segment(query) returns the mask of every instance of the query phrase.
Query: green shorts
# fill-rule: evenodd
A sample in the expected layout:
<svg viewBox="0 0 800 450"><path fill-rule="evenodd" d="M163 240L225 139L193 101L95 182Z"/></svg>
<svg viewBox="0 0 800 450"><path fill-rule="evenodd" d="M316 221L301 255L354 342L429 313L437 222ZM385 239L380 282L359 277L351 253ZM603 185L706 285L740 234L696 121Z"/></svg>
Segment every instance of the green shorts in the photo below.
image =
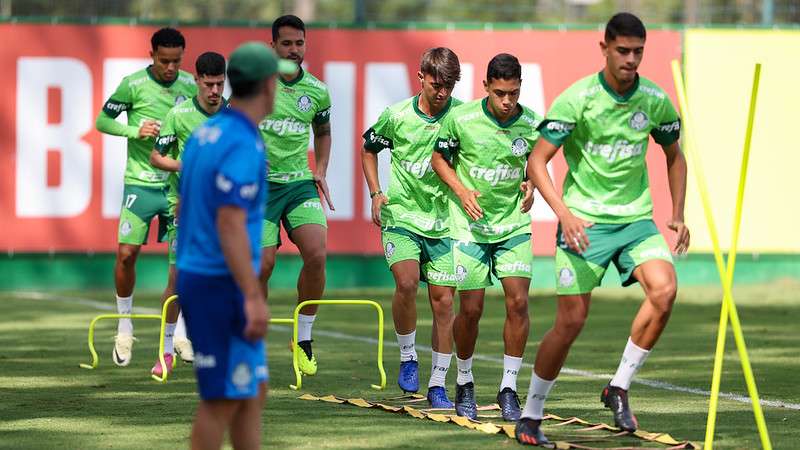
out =
<svg viewBox="0 0 800 450"><path fill-rule="evenodd" d="M518 235L497 243L478 243L458 241L454 245L454 261L456 274L459 279L458 290L467 290L482 289L492 285L491 273L498 279L513 277L531 278L532 270L532 260L531 235L527 234Z"/></svg>
<svg viewBox="0 0 800 450"><path fill-rule="evenodd" d="M279 183L269 182L268 202L263 223L261 247L280 246L280 223L289 234L294 229L307 224L317 224L327 228L326 216L322 206L315 182L311 180L304 180L288 183Z"/></svg>
<svg viewBox="0 0 800 450"><path fill-rule="evenodd" d="M119 219L118 240L119 244L128 244L139 245L146 244L151 222L158 215L158 242L164 242L167 232L167 227L171 219L166 196L167 188L157 187L149 187L124 184L123 201Z"/></svg>
<svg viewBox="0 0 800 450"><path fill-rule="evenodd" d="M449 237L439 238L431 238L420 235L402 228L392 227L382 230L382 243L387 263L389 267L400 261L412 260L420 262L420 279L432 285L456 287L457 281L454 271L452 241Z"/></svg>
<svg viewBox="0 0 800 450"><path fill-rule="evenodd" d="M177 222L174 218L170 222L167 228L168 255L168 261L170 265L176 265L177 259L176 248L177 250Z"/></svg>
<svg viewBox="0 0 800 450"><path fill-rule="evenodd" d="M571 295L587 293L599 286L610 262L613 262L619 271L623 287L638 282L632 275L636 267L649 260L663 260L672 263L671 253L663 237L652 220L648 219L625 224L595 224L585 230L590 243L588 249L581 255L576 253L563 242L560 227L557 234L558 243L555 260L557 295Z"/></svg>

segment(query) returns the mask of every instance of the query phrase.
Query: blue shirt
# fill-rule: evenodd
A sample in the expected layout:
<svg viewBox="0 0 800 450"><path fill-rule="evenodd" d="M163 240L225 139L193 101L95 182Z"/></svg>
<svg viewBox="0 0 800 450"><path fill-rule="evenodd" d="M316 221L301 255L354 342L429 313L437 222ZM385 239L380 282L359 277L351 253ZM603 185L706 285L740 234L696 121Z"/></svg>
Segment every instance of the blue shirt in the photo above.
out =
<svg viewBox="0 0 800 450"><path fill-rule="evenodd" d="M180 195L179 224L177 251L177 270L207 275L226 275L231 273L224 258L216 225L218 209L223 206L233 206L245 209L253 270L258 274L260 267L262 223L267 199L266 176L267 168L263 141L256 126L240 112L232 108L224 108L197 129L186 143L183 154L179 190Z"/></svg>

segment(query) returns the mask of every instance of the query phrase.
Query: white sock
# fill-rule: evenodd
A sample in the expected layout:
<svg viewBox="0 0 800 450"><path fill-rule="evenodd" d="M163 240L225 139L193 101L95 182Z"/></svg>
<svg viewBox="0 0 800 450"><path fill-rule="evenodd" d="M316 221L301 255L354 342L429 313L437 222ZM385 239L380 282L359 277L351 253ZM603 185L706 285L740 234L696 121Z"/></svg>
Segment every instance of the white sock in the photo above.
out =
<svg viewBox="0 0 800 450"><path fill-rule="evenodd" d="M132 307L133 295L126 297L121 297L117 295L116 297L117 303L117 310L119 314L132 314ZM133 335L133 324L131 319L127 318L121 318L118 322L118 330L117 334Z"/></svg>
<svg viewBox="0 0 800 450"><path fill-rule="evenodd" d="M312 327L316 317L316 315L310 315L298 314L298 342L308 341L311 340L311 335Z"/></svg>
<svg viewBox="0 0 800 450"><path fill-rule="evenodd" d="M457 378L457 384L462 386L470 382L474 382L472 371L472 356L464 360L461 359L456 356L458 373Z"/></svg>
<svg viewBox="0 0 800 450"><path fill-rule="evenodd" d="M176 327L176 323L165 323L164 346L164 352L167 353L174 354L174 340L173 338L175 334Z"/></svg>
<svg viewBox="0 0 800 450"><path fill-rule="evenodd" d="M541 420L544 416L544 405L549 392L555 383L555 380L545 380L536 375L535 371L532 371L532 376L526 402L520 417L530 418L536 420Z"/></svg>
<svg viewBox="0 0 800 450"><path fill-rule="evenodd" d="M432 358L432 366L430 378L428 386L429 388L434 386L445 387L446 385L446 377L452 358L452 353L444 354L433 351L431 352Z"/></svg>
<svg viewBox="0 0 800 450"><path fill-rule="evenodd" d="M400 361L403 362L414 360L414 361L418 360L418 356L415 347L415 343L416 329L409 334L403 335L396 333L398 344L400 348Z"/></svg>
<svg viewBox="0 0 800 450"><path fill-rule="evenodd" d="M188 340L184 318L182 312L180 312L178 317L174 331L174 336L175 340Z"/></svg>
<svg viewBox="0 0 800 450"><path fill-rule="evenodd" d="M507 387L516 392L517 390L517 377L522 364L522 357L515 357L504 354L504 369L500 387L500 391Z"/></svg>
<svg viewBox="0 0 800 450"><path fill-rule="evenodd" d="M621 388L625 390L629 389L632 379L644 363L650 353L650 351L641 348L634 344L631 338L629 337L619 365L615 375L609 385Z"/></svg>

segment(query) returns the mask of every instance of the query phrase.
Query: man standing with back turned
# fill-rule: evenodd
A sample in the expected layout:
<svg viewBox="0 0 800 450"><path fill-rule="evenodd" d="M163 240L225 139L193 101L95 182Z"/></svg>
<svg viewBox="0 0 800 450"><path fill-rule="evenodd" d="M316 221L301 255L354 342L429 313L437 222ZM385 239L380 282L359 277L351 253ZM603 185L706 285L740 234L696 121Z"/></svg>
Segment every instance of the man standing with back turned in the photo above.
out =
<svg viewBox="0 0 800 450"><path fill-rule="evenodd" d="M269 316L264 294L257 276L260 266L260 243L266 199L266 165L263 142L255 125L273 108L277 73L295 70L291 62L278 60L274 53L262 43L250 42L239 47L230 56L227 74L232 89L231 108L224 108L195 131L184 149L178 208L180 228L177 251L178 293L196 353L194 365L201 399L191 434L192 449L219 449L227 430L234 449L259 449L261 434L261 413L266 395L267 369L264 340Z"/></svg>

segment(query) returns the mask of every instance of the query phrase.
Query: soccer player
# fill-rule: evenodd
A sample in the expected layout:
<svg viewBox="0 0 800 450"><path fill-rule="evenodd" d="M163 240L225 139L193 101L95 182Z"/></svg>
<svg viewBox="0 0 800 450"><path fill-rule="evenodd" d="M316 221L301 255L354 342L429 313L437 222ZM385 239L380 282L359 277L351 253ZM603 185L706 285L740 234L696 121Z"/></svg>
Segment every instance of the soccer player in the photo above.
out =
<svg viewBox="0 0 800 450"><path fill-rule="evenodd" d="M460 101L451 97L453 87L460 78L460 65L456 54L451 49L439 47L427 50L422 56L419 73L420 93L387 108L372 127L364 133L362 164L372 203L372 221L382 228L382 243L386 259L395 281L392 311L400 353L399 387L406 392L419 391L418 360L415 346L416 324L416 296L419 280L426 281L433 315L432 364L427 396L432 408L452 408L453 404L447 397L445 383L452 356L452 302L456 283L452 255L452 243L448 235L447 205L442 182L433 171L430 164L432 150L443 119ZM378 175L378 153L384 150L391 151L391 181L387 194L381 191Z"/></svg>
<svg viewBox="0 0 800 450"><path fill-rule="evenodd" d="M163 241L170 221L166 190L167 173L152 166L148 160L162 122L170 108L197 94L197 89L191 74L180 70L186 40L179 31L171 28L162 28L151 36L151 65L124 78L116 90L106 102L96 121L97 130L104 133L127 138L127 161L124 179L124 190L118 230L118 248L114 271L117 303L117 309L120 314L132 313L133 294L135 283L135 264L142 245L146 243L151 222L158 215L159 241ZM119 366L127 366L132 359L133 325L131 319L119 319L112 360ZM162 302L174 293L174 286L168 285L162 295ZM127 126L114 119L122 112L127 112ZM185 331L176 330L175 340L185 339Z"/></svg>
<svg viewBox="0 0 800 450"><path fill-rule="evenodd" d="M325 284L327 223L318 190L322 193L330 210L334 209L329 193L326 178L331 146L330 111L331 104L327 86L301 67L306 50L305 26L302 20L292 15L286 15L275 20L272 26L272 46L279 57L293 61L298 65L295 73L281 75L278 80L274 112L260 123L259 128L266 144L270 163L268 183L270 204L265 218L262 242L262 260L261 279L266 288L273 270L280 241L280 227L282 223L289 237L298 247L303 263L297 283L298 302L321 298ZM314 375L317 370L317 363L311 347L311 333L318 306L312 305L301 309L298 319L298 342L293 344L303 349L299 354L299 368L305 375ZM309 133L313 129L315 163L313 173L308 164Z"/></svg>
<svg viewBox="0 0 800 450"><path fill-rule="evenodd" d="M472 359L484 300L485 288L492 285L491 274L500 279L505 295L506 317L504 329L504 370L497 398L504 420L518 420L520 411L516 382L529 331L528 300L532 264L530 218L527 213L532 205L532 187L525 179L525 167L528 155L538 137L536 129L542 118L538 114L518 103L521 85L521 66L517 58L508 54L498 54L489 62L484 86L488 96L457 107L446 117L439 134L432 160L433 169L449 187L449 200L451 220L450 235L456 242L454 246L454 262L460 296L460 308L452 326L457 352L457 376L455 408L458 415L475 419L477 415L472 370Z"/></svg>
<svg viewBox="0 0 800 450"><path fill-rule="evenodd" d="M630 432L637 430L638 423L628 404L628 391L632 378L645 361L667 323L676 294L676 277L669 248L652 219L652 206L645 156L650 136L664 149L672 203L672 218L666 225L677 233L675 252L684 254L689 244L689 230L683 222L687 167L678 143L680 120L666 93L654 83L636 74L644 52L646 33L643 23L633 14L619 13L608 21L600 47L606 62L603 70L577 81L554 101L539 129L542 136L529 159L528 173L559 219L556 254L558 307L554 326L545 335L539 347L524 412L516 428L517 440L525 445L547 442L540 429L545 400L567 356L570 347L580 332L588 315L592 290L599 285L609 263L614 262L625 286L638 282L644 290L645 298L634 320L617 372L601 394L601 402L612 410L616 426ZM563 145L568 170L563 187L563 197L558 195L545 166Z"/></svg>
<svg viewBox="0 0 800 450"><path fill-rule="evenodd" d="M196 73L195 80L198 87L198 95L179 104L172 108L163 120L159 135L150 156L150 162L154 167L171 172L168 180L169 188L167 195L170 216L174 218L168 227L169 259L168 285L174 291L176 272L177 221L175 208L178 195L178 180L182 153L185 145L193 131L210 117L226 106L227 102L222 96L225 82L225 60L222 55L212 52L205 52L198 57L195 64ZM168 372L172 370L174 348L180 348L181 342L173 342L179 305L173 303L168 313L165 327L164 358ZM185 339L181 353L182 360L194 360L190 342ZM163 369L158 358L151 372L159 377L163 375Z"/></svg>
<svg viewBox="0 0 800 450"><path fill-rule="evenodd" d="M261 254L259 250L267 192L265 178L267 169L263 142L256 124L273 109L277 72L296 70L291 62L278 60L273 52L263 43L250 42L238 47L229 57L228 76L232 90L231 107L222 109L194 132L184 149L180 182L179 212L180 228L177 251L177 288L189 333L196 350L195 369L201 401L198 407L191 435L192 449L220 449L225 432L229 431L232 447L239 449L256 449L260 447L261 429L261 413L265 400L268 375L264 343L269 313L258 275Z"/></svg>

